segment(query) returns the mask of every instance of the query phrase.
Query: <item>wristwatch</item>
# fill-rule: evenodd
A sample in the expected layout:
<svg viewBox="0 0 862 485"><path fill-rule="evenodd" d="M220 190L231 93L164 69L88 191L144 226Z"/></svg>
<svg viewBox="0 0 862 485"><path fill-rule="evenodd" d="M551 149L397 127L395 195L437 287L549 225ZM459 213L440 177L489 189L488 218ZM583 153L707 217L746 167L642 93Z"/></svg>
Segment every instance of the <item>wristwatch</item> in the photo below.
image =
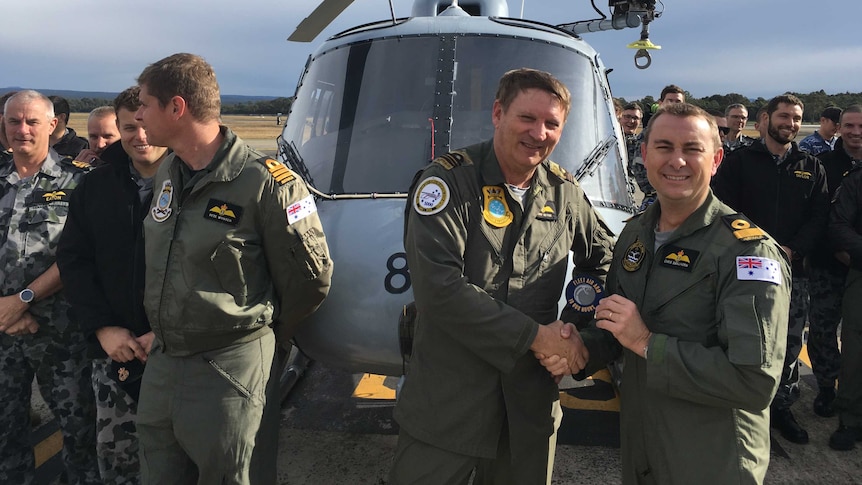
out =
<svg viewBox="0 0 862 485"><path fill-rule="evenodd" d="M34 291L28 288L24 288L18 295L21 301L28 304L32 303L35 298L35 294Z"/></svg>

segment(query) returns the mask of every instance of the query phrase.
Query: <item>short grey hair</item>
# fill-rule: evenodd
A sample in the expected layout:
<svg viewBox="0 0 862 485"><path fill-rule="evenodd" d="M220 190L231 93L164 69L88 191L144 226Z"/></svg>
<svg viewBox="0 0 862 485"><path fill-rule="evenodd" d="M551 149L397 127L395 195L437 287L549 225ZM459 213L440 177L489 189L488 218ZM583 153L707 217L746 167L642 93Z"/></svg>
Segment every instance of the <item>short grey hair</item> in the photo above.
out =
<svg viewBox="0 0 862 485"><path fill-rule="evenodd" d="M45 95L35 90L22 90L8 98L5 103L3 112L5 113L13 102L17 102L19 101L27 103L34 101L40 101L46 106L46 117L49 119L53 119L55 115L52 101Z"/></svg>

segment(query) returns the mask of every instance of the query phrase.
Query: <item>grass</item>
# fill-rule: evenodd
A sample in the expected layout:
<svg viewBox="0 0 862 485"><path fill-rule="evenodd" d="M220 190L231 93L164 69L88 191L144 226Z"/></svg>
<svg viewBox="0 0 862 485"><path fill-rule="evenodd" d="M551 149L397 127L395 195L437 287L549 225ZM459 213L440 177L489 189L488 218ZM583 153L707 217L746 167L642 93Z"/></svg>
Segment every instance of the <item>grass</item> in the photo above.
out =
<svg viewBox="0 0 862 485"><path fill-rule="evenodd" d="M229 127L241 138L245 140L272 140L274 141L281 132L285 119L283 115L281 119L282 125L276 125L276 116L270 115L226 115L222 117L222 122ZM70 117L70 122L68 126L72 128L77 132L79 136L86 138L87 134L86 122L88 113L72 113Z"/></svg>

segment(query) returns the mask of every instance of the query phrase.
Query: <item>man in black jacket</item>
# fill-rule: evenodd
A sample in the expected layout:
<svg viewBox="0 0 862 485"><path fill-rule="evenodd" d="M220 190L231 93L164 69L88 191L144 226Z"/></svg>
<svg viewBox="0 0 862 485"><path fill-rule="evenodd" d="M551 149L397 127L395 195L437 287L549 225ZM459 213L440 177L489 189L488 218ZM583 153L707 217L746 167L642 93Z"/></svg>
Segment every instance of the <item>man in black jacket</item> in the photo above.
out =
<svg viewBox="0 0 862 485"><path fill-rule="evenodd" d="M135 423L137 388L132 383L136 381L139 386L142 369L154 337L143 308L144 263L142 224L152 197L152 178L167 152L167 148L148 145L143 127L134 117L139 105L137 86L124 91L114 100L120 139L102 152L101 158L107 163L87 176L72 196L69 215L58 249L58 263L68 298L73 308L74 318L88 336L94 356L92 381L97 401L97 444L100 472L105 484L138 483L140 473Z"/></svg>
<svg viewBox="0 0 862 485"><path fill-rule="evenodd" d="M791 261L793 275L787 348L784 368L778 390L771 406L771 423L787 440L801 444L808 443L808 432L796 422L790 408L799 396L798 357L802 347L802 334L809 313L808 280L802 266L803 258L814 251L826 227L829 208L829 200L825 170L817 158L800 150L793 140L800 129L804 105L796 96L781 95L771 99L767 106L765 134L761 142L734 151L727 155L712 182L715 194L724 202L736 210L743 213L777 240Z"/></svg>
<svg viewBox="0 0 862 485"><path fill-rule="evenodd" d="M84 149L89 147L87 140L77 135L74 129L67 126L70 118L70 106L67 100L63 97L54 95L48 97L53 103L57 125L51 135L50 142L51 146L58 154L74 158Z"/></svg>
<svg viewBox="0 0 862 485"><path fill-rule="evenodd" d="M841 304L847 272L847 267L836 259L831 251L814 251L810 258L810 287L811 305L809 320L808 352L819 389L813 404L814 413L823 417L830 417L834 415L833 403L836 395L835 386L839 371L841 356L837 340L837 328L841 318ZM842 113L839 122L839 132L841 136L835 144L834 150L827 151L818 155L826 171L828 188L832 198L847 173L862 160L862 137L855 133L862 127L862 105L854 105L847 108L846 114ZM822 237L822 248L830 244L825 233Z"/></svg>
<svg viewBox="0 0 862 485"><path fill-rule="evenodd" d="M830 437L829 446L837 450L849 450L855 447L855 443L862 440L862 356L862 280L862 212L862 130L862 105L849 106L842 114L840 145L831 153L844 152L851 161L852 168L836 191L830 215L829 233L838 259L850 267L843 296L842 313L842 333L841 362L838 377L840 384L835 402L835 408L839 415L839 427Z"/></svg>

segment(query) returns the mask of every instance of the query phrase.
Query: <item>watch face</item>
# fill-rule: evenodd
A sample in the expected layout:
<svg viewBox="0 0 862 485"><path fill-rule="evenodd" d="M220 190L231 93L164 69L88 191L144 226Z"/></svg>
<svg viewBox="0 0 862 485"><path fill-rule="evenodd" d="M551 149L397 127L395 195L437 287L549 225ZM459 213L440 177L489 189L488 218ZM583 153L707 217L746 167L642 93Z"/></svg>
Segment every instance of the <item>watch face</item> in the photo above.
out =
<svg viewBox="0 0 862 485"><path fill-rule="evenodd" d="M22 301L26 303L31 303L34 298L34 292L30 289L25 289L20 292L19 296Z"/></svg>

